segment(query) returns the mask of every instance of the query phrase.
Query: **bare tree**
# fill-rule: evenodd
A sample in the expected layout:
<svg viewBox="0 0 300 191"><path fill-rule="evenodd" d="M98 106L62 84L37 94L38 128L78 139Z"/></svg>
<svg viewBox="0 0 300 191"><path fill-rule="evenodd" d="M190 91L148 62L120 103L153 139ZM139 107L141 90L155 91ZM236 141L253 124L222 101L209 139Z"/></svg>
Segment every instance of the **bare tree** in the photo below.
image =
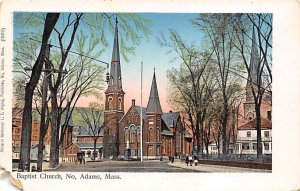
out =
<svg viewBox="0 0 300 191"><path fill-rule="evenodd" d="M169 43L163 36L160 43L161 45L169 48L177 54L182 64L180 70L173 69L169 71L167 75L170 83L174 90L178 92L183 103L185 109L188 113L190 122L194 133L197 150L197 153L202 153L203 149L203 125L207 112L207 108L210 100L209 91L204 81L209 80L210 75L204 75L206 68L209 64L212 53L202 52L204 53L198 52L194 46L188 46L179 36L175 31L170 30L170 39Z"/></svg>
<svg viewBox="0 0 300 191"><path fill-rule="evenodd" d="M94 145L94 150L93 155L94 157L96 152L97 154L96 148L97 150L97 142L100 136L100 133L104 131L104 123L101 124L101 121L103 121L103 116L100 114L103 114L103 108L100 107L100 104L99 104L95 102L91 102L89 105L89 109L81 109L80 112L81 115L83 120L86 124L87 126L87 130L90 136L92 137Z"/></svg>
<svg viewBox="0 0 300 191"><path fill-rule="evenodd" d="M220 108L220 116L219 118L222 129L221 128L222 136L222 153L227 155L228 151L228 138L227 134L228 124L230 117L230 100L236 92L231 90L236 90L238 85L237 80L237 76L231 73L229 69L238 67L238 60L234 48L235 48L234 43L236 41L234 33L234 28L232 24L232 17L228 14L200 14L197 19L193 21L194 25L204 32L209 43L207 47L212 49L214 54L213 59L216 65L215 75L217 78L219 89L219 100L222 104Z"/></svg>

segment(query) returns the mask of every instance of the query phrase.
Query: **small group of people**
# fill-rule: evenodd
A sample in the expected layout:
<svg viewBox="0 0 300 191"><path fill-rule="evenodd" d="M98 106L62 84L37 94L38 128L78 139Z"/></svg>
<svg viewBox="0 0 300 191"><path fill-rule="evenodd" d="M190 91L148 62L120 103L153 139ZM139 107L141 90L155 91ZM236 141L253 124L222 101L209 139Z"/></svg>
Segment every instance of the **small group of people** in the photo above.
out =
<svg viewBox="0 0 300 191"><path fill-rule="evenodd" d="M191 167L194 162L195 166L199 165L198 164L198 159L196 155L195 154L192 158L192 156L187 154L186 157L185 162L187 165L188 167L189 163Z"/></svg>
<svg viewBox="0 0 300 191"><path fill-rule="evenodd" d="M77 160L75 160L75 163L76 165L78 160L80 164L85 164L85 158L83 154L81 153L79 154L77 154Z"/></svg>
<svg viewBox="0 0 300 191"><path fill-rule="evenodd" d="M169 156L169 160L172 164L174 161L175 157L173 156Z"/></svg>

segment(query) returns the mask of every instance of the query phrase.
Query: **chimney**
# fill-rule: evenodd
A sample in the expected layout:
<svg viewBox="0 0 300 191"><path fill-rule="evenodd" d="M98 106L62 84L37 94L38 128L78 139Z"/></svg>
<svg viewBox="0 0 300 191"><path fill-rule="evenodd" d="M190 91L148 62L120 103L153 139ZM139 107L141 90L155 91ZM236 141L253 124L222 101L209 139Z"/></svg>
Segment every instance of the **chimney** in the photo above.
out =
<svg viewBox="0 0 300 191"><path fill-rule="evenodd" d="M132 106L135 106L135 99L132 99Z"/></svg>
<svg viewBox="0 0 300 191"><path fill-rule="evenodd" d="M169 113L172 113L172 110L169 110Z"/></svg>

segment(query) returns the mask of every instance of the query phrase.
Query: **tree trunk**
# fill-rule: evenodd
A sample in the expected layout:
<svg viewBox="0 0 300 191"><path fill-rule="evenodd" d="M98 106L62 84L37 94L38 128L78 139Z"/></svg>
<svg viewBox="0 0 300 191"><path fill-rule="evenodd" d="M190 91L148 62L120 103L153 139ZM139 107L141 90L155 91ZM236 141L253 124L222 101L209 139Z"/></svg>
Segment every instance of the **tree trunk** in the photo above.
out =
<svg viewBox="0 0 300 191"><path fill-rule="evenodd" d="M30 165L30 155L31 145L32 123L32 101L34 90L37 84L41 74L43 66L44 59L45 57L47 44L50 37L51 32L52 32L57 21L59 17L59 13L47 13L46 17L43 34L42 43L39 55L32 69L32 73L29 81L26 85L25 90L25 100L23 113L22 124L22 128L21 147L20 154L19 171L25 171L23 170L29 171Z"/></svg>
<svg viewBox="0 0 300 191"><path fill-rule="evenodd" d="M97 138L94 138L94 147L93 156L93 160L95 160L94 153L96 153L96 148Z"/></svg>
<svg viewBox="0 0 300 191"><path fill-rule="evenodd" d="M227 129L228 113L228 106L227 101L225 101L224 106L224 112L222 121L221 125L222 123L222 154L228 154L227 143Z"/></svg>
<svg viewBox="0 0 300 191"><path fill-rule="evenodd" d="M48 128L48 126L46 126L46 115L47 101L48 83L47 79L48 81L47 75L48 77L49 72L45 71L44 73L43 82L42 97L41 116L40 130L39 139L38 151L37 164L37 171L40 172L42 171L43 156L44 142L44 137ZM49 69L49 63L47 63L49 59L50 50L50 46L48 43L47 47L46 56L45 69Z"/></svg>
<svg viewBox="0 0 300 191"><path fill-rule="evenodd" d="M260 109L260 105L256 104L255 103L256 116L257 120L256 121L257 137L257 157L259 160L262 156L262 146L261 131L261 120Z"/></svg>
<svg viewBox="0 0 300 191"><path fill-rule="evenodd" d="M56 149L58 145L57 144L58 128L57 119L58 113L57 104L57 100L55 92L54 93L52 89L51 91L51 97L52 95L51 102L51 119L52 117L51 126L51 134L50 153L49 166L50 168L54 168L58 163L57 162L57 153Z"/></svg>

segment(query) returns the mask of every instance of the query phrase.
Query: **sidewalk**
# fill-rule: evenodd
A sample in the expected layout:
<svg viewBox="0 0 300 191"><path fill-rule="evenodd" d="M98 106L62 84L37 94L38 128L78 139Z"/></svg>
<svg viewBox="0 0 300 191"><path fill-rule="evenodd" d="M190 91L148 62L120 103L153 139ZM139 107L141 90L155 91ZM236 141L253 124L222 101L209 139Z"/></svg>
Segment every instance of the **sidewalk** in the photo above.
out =
<svg viewBox="0 0 300 191"><path fill-rule="evenodd" d="M202 164L198 164L198 166L195 166L193 163L193 166L187 166L186 163L182 162L178 162L176 161L173 163L169 162L168 164L175 167L193 170L198 171L214 173L270 173L273 171L269 170L255 169L243 168L226 166L210 165Z"/></svg>

